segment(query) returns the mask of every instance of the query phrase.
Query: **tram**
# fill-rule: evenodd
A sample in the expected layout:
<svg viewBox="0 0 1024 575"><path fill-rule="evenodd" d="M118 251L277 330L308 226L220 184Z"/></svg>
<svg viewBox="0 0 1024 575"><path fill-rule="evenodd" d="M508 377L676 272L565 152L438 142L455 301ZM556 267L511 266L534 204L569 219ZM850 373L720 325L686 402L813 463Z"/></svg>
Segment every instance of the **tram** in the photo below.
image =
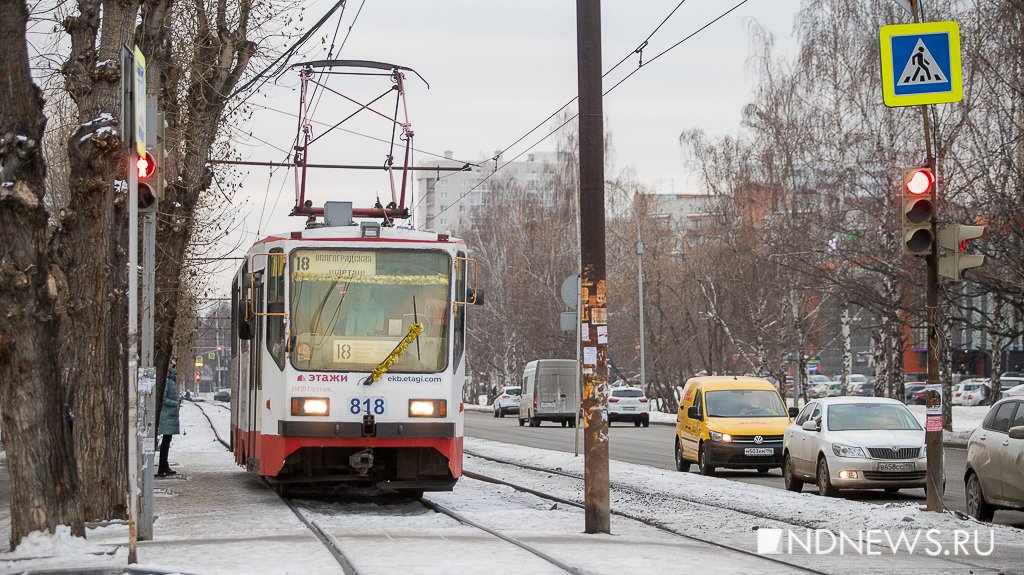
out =
<svg viewBox="0 0 1024 575"><path fill-rule="evenodd" d="M232 282L231 447L236 463L281 487L302 483L374 486L415 494L425 491L451 490L462 474L463 414L467 309L483 301L475 287L475 270L465 242L446 233L394 226L394 219L409 216L404 206L406 175L402 175L401 196L386 207L353 208L351 202L327 202L323 208L313 208L299 187L293 214L308 218L304 229L271 235L252 245ZM359 61L361 67L390 67L402 97L400 67ZM411 146L411 130L403 123L407 146ZM312 79L308 66L302 70L304 80Z"/></svg>

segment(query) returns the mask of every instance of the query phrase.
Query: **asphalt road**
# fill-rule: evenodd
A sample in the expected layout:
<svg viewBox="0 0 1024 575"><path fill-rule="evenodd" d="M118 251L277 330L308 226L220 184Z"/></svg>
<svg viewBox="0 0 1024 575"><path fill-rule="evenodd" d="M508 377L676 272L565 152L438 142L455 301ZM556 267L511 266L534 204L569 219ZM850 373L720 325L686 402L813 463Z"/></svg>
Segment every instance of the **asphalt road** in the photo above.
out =
<svg viewBox="0 0 1024 575"><path fill-rule="evenodd" d="M466 411L465 434L472 437L539 448L570 452L574 452L575 429L562 427L552 423L544 423L538 428L520 427L515 416L496 418L489 412ZM674 470L673 448L674 426L651 424L650 428L635 428L632 423L614 423L610 430L610 457L615 460L665 469ZM966 449L946 447L944 464L947 480L944 502L947 508L965 511L965 498L962 478L966 463ZM906 489L894 494L888 494L881 490L851 491L842 492L848 499L881 503L897 501L925 501L924 489ZM785 489L780 469L773 469L767 475L755 472L722 470L716 475L731 480ZM994 523L1024 528L1024 512L1012 511L996 511ZM804 491L812 491L814 486L804 486ZM581 452L583 439L580 432L580 448Z"/></svg>

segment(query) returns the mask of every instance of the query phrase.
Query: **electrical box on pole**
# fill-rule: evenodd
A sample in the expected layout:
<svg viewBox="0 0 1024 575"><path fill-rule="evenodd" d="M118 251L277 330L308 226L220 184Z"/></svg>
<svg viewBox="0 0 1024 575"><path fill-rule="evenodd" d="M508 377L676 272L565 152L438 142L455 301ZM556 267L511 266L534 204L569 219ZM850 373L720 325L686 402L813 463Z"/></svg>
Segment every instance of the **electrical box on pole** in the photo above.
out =
<svg viewBox="0 0 1024 575"><path fill-rule="evenodd" d="M907 255L927 255L933 252L934 240L932 229L932 223L935 216L935 177L929 166L903 169L903 184L901 188L902 204L902 227L903 253Z"/></svg>
<svg viewBox="0 0 1024 575"><path fill-rule="evenodd" d="M946 251L938 259L938 274L956 282L962 281L962 274L965 270L983 265L986 256L965 253L968 241L984 236L986 227L982 225L971 225L951 224L940 227L937 233L938 245Z"/></svg>

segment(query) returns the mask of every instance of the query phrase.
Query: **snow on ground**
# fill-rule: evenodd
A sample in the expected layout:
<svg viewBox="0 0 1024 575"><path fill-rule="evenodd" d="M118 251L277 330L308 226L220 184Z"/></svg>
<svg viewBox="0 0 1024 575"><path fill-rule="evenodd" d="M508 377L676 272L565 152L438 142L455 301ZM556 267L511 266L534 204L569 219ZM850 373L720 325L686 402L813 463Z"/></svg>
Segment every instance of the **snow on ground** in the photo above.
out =
<svg viewBox="0 0 1024 575"><path fill-rule="evenodd" d="M957 573L1024 565L1024 532L1009 527L983 525L944 514L927 513L914 504L875 504L832 498L612 461L610 467L612 509L632 518L650 520L682 534L749 551L756 550L757 529L825 529L857 534L871 528L897 533L934 528L947 535L958 529L975 530L995 540L996 555L956 560L917 553L864 557L793 555L779 558L835 573L906 572ZM183 478L157 481L155 541L140 543L140 560L156 569L201 573L338 573L328 554L269 489L235 465L231 456L216 439L203 412L208 414L218 432L227 437L229 414L223 403L206 401L199 403L184 402L181 413L183 432L172 442L171 461ZM790 572L790 568L713 545L680 538L618 515L612 517L611 535L583 535L584 512L502 486L463 477L452 493L429 493L427 497L481 523L524 540L589 573L674 573L683 565L698 565L707 573ZM555 571L536 558L451 519L422 510L416 502L357 502L346 505L304 500L299 502L344 547L364 573L392 573L400 556L404 572L414 574L481 573L547 573ZM584 481L490 461L479 456L582 475L584 460L570 454L466 437L465 469L576 501L583 501ZM117 566L126 564L127 527L117 524L90 529L86 541L59 530L57 535L34 534L12 553L0 553L0 573L74 566Z"/></svg>

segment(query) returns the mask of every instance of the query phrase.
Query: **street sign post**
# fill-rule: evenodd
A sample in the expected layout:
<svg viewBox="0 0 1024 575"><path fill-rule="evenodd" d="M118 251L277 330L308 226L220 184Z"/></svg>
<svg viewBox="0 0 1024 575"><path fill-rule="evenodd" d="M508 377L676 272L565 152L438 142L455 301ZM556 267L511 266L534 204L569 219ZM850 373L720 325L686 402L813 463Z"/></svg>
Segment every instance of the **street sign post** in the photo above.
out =
<svg viewBox="0 0 1024 575"><path fill-rule="evenodd" d="M962 75L959 28L957 22L947 21L883 26L880 30L880 44L883 96L885 106L894 107L956 102L962 99Z"/></svg>

